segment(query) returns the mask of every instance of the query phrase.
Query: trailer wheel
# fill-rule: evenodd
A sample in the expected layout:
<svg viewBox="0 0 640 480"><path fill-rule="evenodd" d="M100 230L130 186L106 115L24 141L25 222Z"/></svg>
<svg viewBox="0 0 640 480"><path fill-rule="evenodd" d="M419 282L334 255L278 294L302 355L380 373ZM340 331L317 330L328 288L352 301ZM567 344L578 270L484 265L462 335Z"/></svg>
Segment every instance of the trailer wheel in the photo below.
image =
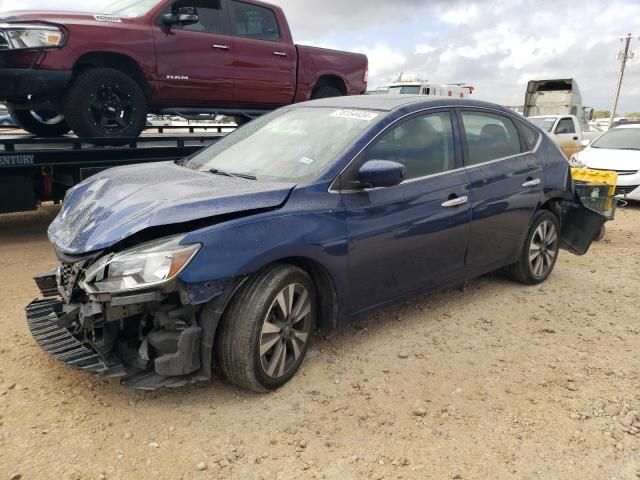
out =
<svg viewBox="0 0 640 480"><path fill-rule="evenodd" d="M64 116L58 112L51 110L32 110L16 109L9 106L8 111L19 127L28 132L39 137L49 138L62 136L69 132L71 129L67 123Z"/></svg>
<svg viewBox="0 0 640 480"><path fill-rule="evenodd" d="M73 82L65 99L65 113L68 122L78 136L85 138L98 138L105 139L94 143L111 145L127 143L125 141L118 141L114 139L131 138L138 137L146 125L146 119L148 111L148 104L143 91L136 81L126 74L118 70L109 68L95 68L86 71L78 76Z"/></svg>

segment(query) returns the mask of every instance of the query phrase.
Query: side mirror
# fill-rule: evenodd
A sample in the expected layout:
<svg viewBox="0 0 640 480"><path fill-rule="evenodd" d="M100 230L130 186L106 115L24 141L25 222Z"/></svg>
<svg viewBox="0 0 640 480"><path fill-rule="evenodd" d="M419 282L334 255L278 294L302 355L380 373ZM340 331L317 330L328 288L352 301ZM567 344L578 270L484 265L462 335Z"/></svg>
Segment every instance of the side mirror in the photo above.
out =
<svg viewBox="0 0 640 480"><path fill-rule="evenodd" d="M195 24L199 22L199 16L195 7L178 7L174 13L169 13L162 15L162 20L165 25L170 27L176 25L190 25Z"/></svg>
<svg viewBox="0 0 640 480"><path fill-rule="evenodd" d="M585 147L585 148L589 146L591 144L591 140L589 139L585 139L581 141L581 146Z"/></svg>
<svg viewBox="0 0 640 480"><path fill-rule="evenodd" d="M406 177L406 170L405 166L397 162L385 160L369 160L359 169L359 180L362 187L367 188L390 187L395 186L403 182Z"/></svg>

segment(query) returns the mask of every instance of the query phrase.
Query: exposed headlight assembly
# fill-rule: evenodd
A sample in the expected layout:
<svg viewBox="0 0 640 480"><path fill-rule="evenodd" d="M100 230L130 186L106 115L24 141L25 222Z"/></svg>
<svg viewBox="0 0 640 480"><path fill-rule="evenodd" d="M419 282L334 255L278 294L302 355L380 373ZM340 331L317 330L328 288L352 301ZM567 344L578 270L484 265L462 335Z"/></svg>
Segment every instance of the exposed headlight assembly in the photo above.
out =
<svg viewBox="0 0 640 480"><path fill-rule="evenodd" d="M188 265L200 249L200 244L184 246L180 244L184 237L180 236L147 243L116 254L110 254L96 261L85 273L85 278L80 282L80 286L89 293L120 293L144 289L161 285L175 279L180 272Z"/></svg>
<svg viewBox="0 0 640 480"><path fill-rule="evenodd" d="M43 25L24 25L0 24L0 50L28 49L47 48L53 48L61 46L64 40L64 34L62 30L53 26Z"/></svg>

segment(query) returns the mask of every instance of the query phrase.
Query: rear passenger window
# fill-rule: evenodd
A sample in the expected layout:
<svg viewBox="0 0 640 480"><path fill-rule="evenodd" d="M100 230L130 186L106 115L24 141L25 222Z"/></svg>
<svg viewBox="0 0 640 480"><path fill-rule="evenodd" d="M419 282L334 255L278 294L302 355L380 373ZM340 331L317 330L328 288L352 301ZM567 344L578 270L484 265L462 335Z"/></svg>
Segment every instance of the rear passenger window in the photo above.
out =
<svg viewBox="0 0 640 480"><path fill-rule="evenodd" d="M274 12L270 9L254 5L243 3L235 0L231 2L232 6L232 22L235 34L239 36L263 40L275 41L279 41L281 37L277 20Z"/></svg>
<svg viewBox="0 0 640 480"><path fill-rule="evenodd" d="M364 155L363 161L376 160L391 160L405 165L408 179L418 178L454 169L455 157L454 140L450 113L444 112L416 117L406 121L393 128L379 139Z"/></svg>
<svg viewBox="0 0 640 480"><path fill-rule="evenodd" d="M536 145L538 141L539 135L537 131L522 122L517 122L519 129L528 150L533 150Z"/></svg>
<svg viewBox="0 0 640 480"><path fill-rule="evenodd" d="M470 111L461 111L468 149L468 153L466 161L466 165L474 165L522 153L522 148L518 131L512 121L507 117L491 113Z"/></svg>

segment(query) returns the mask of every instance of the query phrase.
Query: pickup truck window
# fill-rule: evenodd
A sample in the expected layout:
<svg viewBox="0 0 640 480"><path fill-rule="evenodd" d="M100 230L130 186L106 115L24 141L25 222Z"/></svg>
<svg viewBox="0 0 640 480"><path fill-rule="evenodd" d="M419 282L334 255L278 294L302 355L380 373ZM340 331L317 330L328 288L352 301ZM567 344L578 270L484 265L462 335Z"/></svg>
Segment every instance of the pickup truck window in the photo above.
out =
<svg viewBox="0 0 640 480"><path fill-rule="evenodd" d="M267 8L232 0L231 4L232 12L232 20L233 30L235 35L245 37L262 40L275 41L279 41L281 37L279 26L274 12Z"/></svg>
<svg viewBox="0 0 640 480"><path fill-rule="evenodd" d="M549 118L529 118L530 121L535 125L541 129L546 132L551 132L556 120L556 118L551 117Z"/></svg>
<svg viewBox="0 0 640 480"><path fill-rule="evenodd" d="M555 132L557 134L572 134L576 133L574 122L571 118L562 118L558 123Z"/></svg>
<svg viewBox="0 0 640 480"><path fill-rule="evenodd" d="M388 89L389 93L393 94L416 95L420 94L420 85L415 86L409 85L411 86L393 86Z"/></svg>
<svg viewBox="0 0 640 480"><path fill-rule="evenodd" d="M284 108L259 118L237 130L195 156L187 162L185 167L206 172L213 170L228 172L233 174L256 177L258 181L277 181L298 182L313 179L366 130L372 126L380 113L366 110L342 110L334 108Z"/></svg>
<svg viewBox="0 0 640 480"><path fill-rule="evenodd" d="M479 164L519 154L523 151L518 131L512 121L504 116L485 112L467 111L461 111L468 150L465 163L467 166Z"/></svg>
<svg viewBox="0 0 640 480"><path fill-rule="evenodd" d="M195 7L199 18L199 22L194 24L186 25L177 25L172 28L178 28L183 30L222 34L225 33L224 28L224 19L220 0L192 0L184 1L180 0L172 5L174 11L179 7Z"/></svg>

